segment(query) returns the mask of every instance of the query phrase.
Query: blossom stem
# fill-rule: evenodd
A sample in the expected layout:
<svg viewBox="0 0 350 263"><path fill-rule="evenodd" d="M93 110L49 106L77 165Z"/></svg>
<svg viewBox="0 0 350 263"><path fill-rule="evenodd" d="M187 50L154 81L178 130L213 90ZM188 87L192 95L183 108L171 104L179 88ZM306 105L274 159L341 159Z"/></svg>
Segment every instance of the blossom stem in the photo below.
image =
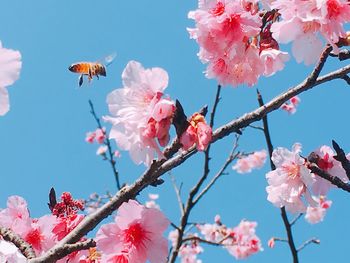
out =
<svg viewBox="0 0 350 263"><path fill-rule="evenodd" d="M292 226L303 216L303 213L301 213L293 219L290 223L291 227Z"/></svg>
<svg viewBox="0 0 350 263"><path fill-rule="evenodd" d="M298 252L305 248L306 246L313 243L316 244L320 244L320 240L315 238L312 238L308 240L303 243L297 250Z"/></svg>
<svg viewBox="0 0 350 263"><path fill-rule="evenodd" d="M116 162L115 161L113 155L113 153L110 141L107 136L104 142L108 149L108 152L109 158L106 159L110 162L113 171L117 186L118 191L119 190L121 189L119 177L119 173L116 168L115 165ZM99 129L104 133L105 133L101 124L101 122L96 113L94 109L94 106L91 100L89 100L90 110L90 112L93 116L97 123Z"/></svg>
<svg viewBox="0 0 350 263"><path fill-rule="evenodd" d="M239 135L237 135L236 138L233 148L227 159L221 168L208 184L197 196L194 200L193 202L196 204L210 189L221 176L225 174L224 173L226 169L232 162L232 161L236 159L240 154L239 152L235 153L236 150L238 146L238 141Z"/></svg>
<svg viewBox="0 0 350 263"><path fill-rule="evenodd" d="M214 120L217 107L218 104L221 99L220 95L221 89L221 85L218 85L215 99L214 103L213 108L210 115L210 127L213 127L214 123Z"/></svg>

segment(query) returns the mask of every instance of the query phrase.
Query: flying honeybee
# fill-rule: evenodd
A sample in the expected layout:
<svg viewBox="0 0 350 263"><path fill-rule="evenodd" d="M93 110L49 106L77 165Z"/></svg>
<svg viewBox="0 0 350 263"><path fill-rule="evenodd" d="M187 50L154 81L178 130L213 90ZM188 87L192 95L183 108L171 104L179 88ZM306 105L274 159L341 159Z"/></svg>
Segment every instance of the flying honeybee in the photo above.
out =
<svg viewBox="0 0 350 263"><path fill-rule="evenodd" d="M97 61L98 62L80 62L72 64L68 69L72 72L80 74L79 79L79 88L83 83L83 75L87 76L89 83L93 78L95 75L99 80L99 76L106 76L106 67L110 65L113 61L116 55L115 53L104 58L104 64L101 63Z"/></svg>

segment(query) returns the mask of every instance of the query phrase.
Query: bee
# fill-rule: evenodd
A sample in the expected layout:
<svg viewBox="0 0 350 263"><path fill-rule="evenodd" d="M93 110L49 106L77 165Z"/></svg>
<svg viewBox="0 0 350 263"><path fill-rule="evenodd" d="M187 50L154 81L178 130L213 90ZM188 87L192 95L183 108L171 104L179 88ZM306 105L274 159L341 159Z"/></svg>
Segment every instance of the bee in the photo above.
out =
<svg viewBox="0 0 350 263"><path fill-rule="evenodd" d="M116 55L117 54L112 54L103 59L105 63L103 64L100 62L80 62L72 64L68 69L72 72L80 74L78 84L79 82L79 87L81 87L83 83L83 76L86 75L90 83L94 76L96 76L98 80L100 75L106 77L106 67L110 65L113 61Z"/></svg>

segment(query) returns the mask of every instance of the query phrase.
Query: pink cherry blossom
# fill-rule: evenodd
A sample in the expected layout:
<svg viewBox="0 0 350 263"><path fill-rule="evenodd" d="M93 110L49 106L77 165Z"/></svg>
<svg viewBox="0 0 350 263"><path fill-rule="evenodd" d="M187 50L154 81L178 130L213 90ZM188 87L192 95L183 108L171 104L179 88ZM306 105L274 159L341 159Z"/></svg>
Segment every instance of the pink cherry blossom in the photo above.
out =
<svg viewBox="0 0 350 263"><path fill-rule="evenodd" d="M201 263L202 261L198 259L197 260L197 256L203 252L203 248L199 245L201 244L195 240L192 240L192 241L182 244L179 250L179 254L178 254L181 259L181 263ZM168 238L171 242L173 247L173 250L176 245L177 240L178 236L178 230L174 230L169 232ZM194 236L198 236L195 234L191 235Z"/></svg>
<svg viewBox="0 0 350 263"><path fill-rule="evenodd" d="M264 68L259 56L259 50L251 40L254 37L258 36L260 32L261 20L257 11L257 5L248 4L244 1L233 1L223 0L221 1L199 1L199 5L197 10L189 12L189 18L194 19L196 24L196 28L188 29L190 36L198 42L200 49L198 56L203 63L209 63L205 74L209 78L217 78L221 85L229 84L236 86L244 83L250 86L254 85L257 81L258 77L263 74Z"/></svg>
<svg viewBox="0 0 350 263"><path fill-rule="evenodd" d="M268 245L270 248L274 248L275 244L275 238L272 238L268 240Z"/></svg>
<svg viewBox="0 0 350 263"><path fill-rule="evenodd" d="M0 211L0 224L1 226L9 228L17 234L21 236L28 232L31 228L31 220L29 215L29 211L27 207L27 203L22 197L18 196L9 196L7 203L7 208Z"/></svg>
<svg viewBox="0 0 350 263"><path fill-rule="evenodd" d="M214 242L220 242L224 239L226 232L227 234L227 230L226 226L221 224L221 221L219 225L218 223L212 224L200 224L196 226L197 228L200 232L205 238L206 240Z"/></svg>
<svg viewBox="0 0 350 263"><path fill-rule="evenodd" d="M99 146L96 152L96 155L103 155L108 151L108 147L106 145L103 145Z"/></svg>
<svg viewBox="0 0 350 263"><path fill-rule="evenodd" d="M306 203L311 204L313 207L316 203L311 196L310 190L315 181L314 175L310 171L305 165L305 159L300 156L301 149L301 145L297 143L293 145L292 152L285 148L277 148L273 151L272 160L276 167L276 169L267 173L266 176L269 185L266 188L268 195L267 199L277 207L281 207L285 206L287 210L293 213L302 213L306 211Z"/></svg>
<svg viewBox="0 0 350 263"><path fill-rule="evenodd" d="M167 98L162 98L163 92L168 84L168 74L161 68L144 69L140 63L135 61L130 61L127 65L122 74L124 88L115 90L108 95L107 100L108 106L112 117L105 117L105 119L113 124L109 137L115 140L120 149L129 151L130 156L136 164L142 163L149 165L156 156L161 159L163 156L159 146L165 146L169 140L169 131L172 117L175 110L175 103Z"/></svg>
<svg viewBox="0 0 350 263"><path fill-rule="evenodd" d="M200 113L196 113L191 116L191 117L189 121L189 125L185 132L181 135L180 140L180 144L181 142L183 150L188 150L189 148L195 144L196 144L197 148L197 150L202 151L204 151L208 146L212 138L212 130L210 126L206 124L206 122L203 115L199 114Z"/></svg>
<svg viewBox="0 0 350 263"><path fill-rule="evenodd" d="M191 242L186 243L181 246L178 254L181 259L181 263L200 263L203 262L196 257L204 251L202 247L200 246L199 242L195 241L191 241Z"/></svg>
<svg viewBox="0 0 350 263"><path fill-rule="evenodd" d="M346 175L345 171L342 166L341 163L334 159L333 157L335 154L329 146L324 145L313 152L319 157L317 165L323 170L334 176L339 177L343 182L348 183L349 180ZM316 180L313 186L313 193L316 195L327 195L330 188L335 186L328 181L318 176L315 177Z"/></svg>
<svg viewBox="0 0 350 263"><path fill-rule="evenodd" d="M26 263L27 261L27 259L23 256L15 245L9 242L0 239L0 262L13 263Z"/></svg>
<svg viewBox="0 0 350 263"><path fill-rule="evenodd" d="M239 173L250 173L253 169L262 168L266 160L267 154L268 153L264 150L260 150L262 151L257 151L252 154L250 154L237 160L236 164L231 168L235 170Z"/></svg>
<svg viewBox="0 0 350 263"><path fill-rule="evenodd" d="M25 241L32 245L37 255L39 255L48 250L57 242L57 239L53 232L53 228L57 221L56 216L50 215L45 215L37 219L32 220L31 228L23 236Z"/></svg>
<svg viewBox="0 0 350 263"><path fill-rule="evenodd" d="M284 67L285 62L289 60L289 56L287 52L285 52L272 48L261 50L260 57L263 62L264 66L264 75L266 76L270 76L274 74L274 73L283 69Z"/></svg>
<svg viewBox="0 0 350 263"><path fill-rule="evenodd" d="M320 198L315 198L317 201L317 206L314 207L308 206L306 211L305 218L310 224L315 224L320 222L323 221L327 209L332 205L332 201L328 200L323 196L318 197Z"/></svg>
<svg viewBox="0 0 350 263"><path fill-rule="evenodd" d="M145 206L148 208L151 208L160 209L160 207L156 202L156 201L159 197L159 195L157 194L148 194L149 200L145 202Z"/></svg>
<svg viewBox="0 0 350 263"><path fill-rule="evenodd" d="M87 132L86 135L85 141L89 143L93 143L95 139L96 135L96 133L94 132Z"/></svg>
<svg viewBox="0 0 350 263"><path fill-rule="evenodd" d="M259 238L256 236L255 231L257 224L256 222L242 220L239 225L232 229L224 225L218 217L215 217L215 224L207 224L197 225L198 229L205 239L212 242L223 244L230 254L234 256L237 259L241 259L249 257L249 256L262 250L261 242Z"/></svg>
<svg viewBox="0 0 350 263"><path fill-rule="evenodd" d="M95 134L96 134L95 138L97 142L97 143L101 144L105 142L104 141L106 138L106 129L104 126L101 130L100 128L96 129Z"/></svg>
<svg viewBox="0 0 350 263"><path fill-rule="evenodd" d="M228 251L231 254L237 259L243 259L248 257L258 252L263 250L261 244L260 240L255 233L255 230L257 226L257 222L242 220L239 225L232 230L230 234L231 238L222 242L225 244Z"/></svg>
<svg viewBox="0 0 350 263"><path fill-rule="evenodd" d="M118 210L118 214L115 219L115 222L101 226L96 235L97 248L102 252L102 262L115 262L142 263L148 260L152 263L162 263L166 261L167 255L167 241L162 235L170 223L158 209L148 208L144 207L134 200L130 200L121 205Z"/></svg>
<svg viewBox="0 0 350 263"><path fill-rule="evenodd" d="M0 41L0 116L5 115L10 109L8 92L6 87L12 85L19 77L20 72L22 64L21 60L21 56L20 52L10 49L3 48Z"/></svg>
<svg viewBox="0 0 350 263"><path fill-rule="evenodd" d="M294 114L296 112L296 108L300 102L300 98L297 96L293 96L295 97L292 97L289 101L282 104L280 108L283 110L287 111L290 114Z"/></svg>
<svg viewBox="0 0 350 263"><path fill-rule="evenodd" d="M115 150L113 155L115 156L113 157L120 158L121 158L121 153L117 150Z"/></svg>
<svg viewBox="0 0 350 263"><path fill-rule="evenodd" d="M274 38L281 43L287 43L293 41L292 48L293 53L298 63L303 61L307 65L312 64L316 62L322 50L325 41L333 46L336 53L338 49L336 45L340 37L345 37L344 24L350 21L350 6L348 1L344 0L313 0L309 1L295 0L282 0L278 1L273 1L270 5L271 9L276 8L281 15L281 20L272 24L271 29ZM321 34L324 38L324 40L320 37Z"/></svg>

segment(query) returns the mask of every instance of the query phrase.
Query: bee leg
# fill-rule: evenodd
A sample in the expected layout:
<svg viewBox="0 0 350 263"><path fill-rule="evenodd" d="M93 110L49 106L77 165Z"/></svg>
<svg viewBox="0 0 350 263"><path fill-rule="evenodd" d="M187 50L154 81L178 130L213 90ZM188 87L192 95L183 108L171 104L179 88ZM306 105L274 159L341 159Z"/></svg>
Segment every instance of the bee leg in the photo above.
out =
<svg viewBox="0 0 350 263"><path fill-rule="evenodd" d="M99 81L99 75L97 74L96 76Z"/></svg>
<svg viewBox="0 0 350 263"><path fill-rule="evenodd" d="M79 87L81 87L83 83L83 75L80 75L79 78Z"/></svg>
<svg viewBox="0 0 350 263"><path fill-rule="evenodd" d="M90 68L89 67L88 74L88 79L90 83L92 79L92 73Z"/></svg>

